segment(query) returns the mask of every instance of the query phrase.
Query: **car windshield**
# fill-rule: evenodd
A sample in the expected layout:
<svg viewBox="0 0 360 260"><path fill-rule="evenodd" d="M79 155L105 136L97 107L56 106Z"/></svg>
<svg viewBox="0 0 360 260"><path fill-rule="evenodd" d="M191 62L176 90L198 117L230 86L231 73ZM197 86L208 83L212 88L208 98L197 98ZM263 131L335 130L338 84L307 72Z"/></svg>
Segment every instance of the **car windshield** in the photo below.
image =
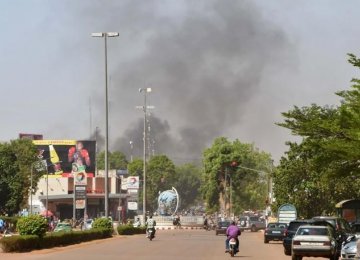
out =
<svg viewBox="0 0 360 260"><path fill-rule="evenodd" d="M328 232L326 228L314 228L304 227L303 229L301 226L297 232L298 235L319 235L324 236L328 235Z"/></svg>
<svg viewBox="0 0 360 260"><path fill-rule="evenodd" d="M71 225L66 223L59 223L59 225L58 223L56 227L60 228L67 227L71 227Z"/></svg>
<svg viewBox="0 0 360 260"><path fill-rule="evenodd" d="M228 227L230 224L230 222L220 222L218 223L219 227Z"/></svg>
<svg viewBox="0 0 360 260"><path fill-rule="evenodd" d="M353 232L358 233L360 233L360 225L358 224L354 225L352 227Z"/></svg>
<svg viewBox="0 0 360 260"><path fill-rule="evenodd" d="M287 226L287 224L283 223L269 223L268 225L268 229L269 227L270 229L273 228L273 229L277 228L281 228L285 229Z"/></svg>
<svg viewBox="0 0 360 260"><path fill-rule="evenodd" d="M292 230L296 231L301 225L307 224L307 222L291 222L289 225L288 230Z"/></svg>

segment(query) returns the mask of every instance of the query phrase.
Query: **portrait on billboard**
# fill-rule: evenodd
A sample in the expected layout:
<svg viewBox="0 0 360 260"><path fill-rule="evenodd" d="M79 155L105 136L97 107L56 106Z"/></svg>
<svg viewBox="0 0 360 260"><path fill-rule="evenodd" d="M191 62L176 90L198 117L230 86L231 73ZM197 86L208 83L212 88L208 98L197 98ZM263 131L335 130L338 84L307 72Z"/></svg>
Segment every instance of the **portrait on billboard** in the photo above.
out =
<svg viewBox="0 0 360 260"><path fill-rule="evenodd" d="M75 172L85 172L89 176L94 175L95 171L95 150L96 145L95 141L83 140L34 140L33 143L37 146L39 154L42 158L42 159L47 161L48 169L47 169L49 174L60 175L71 175Z"/></svg>

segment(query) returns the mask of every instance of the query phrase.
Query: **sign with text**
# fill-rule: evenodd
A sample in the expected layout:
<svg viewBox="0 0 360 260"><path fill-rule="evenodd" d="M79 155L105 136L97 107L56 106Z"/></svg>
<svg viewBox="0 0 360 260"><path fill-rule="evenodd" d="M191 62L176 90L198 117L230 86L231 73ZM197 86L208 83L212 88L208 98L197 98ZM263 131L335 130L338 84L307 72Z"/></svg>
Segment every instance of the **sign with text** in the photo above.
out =
<svg viewBox="0 0 360 260"><path fill-rule="evenodd" d="M122 183L121 188L122 190L126 190L139 189L139 176L129 176L131 177L124 178L122 179Z"/></svg>
<svg viewBox="0 0 360 260"><path fill-rule="evenodd" d="M75 187L75 197L76 201L78 199L86 199L86 186L82 185L81 186L77 185Z"/></svg>
<svg viewBox="0 0 360 260"><path fill-rule="evenodd" d="M295 206L291 204L284 204L278 208L278 222L284 223L288 223L293 220L297 219L297 212Z"/></svg>
<svg viewBox="0 0 360 260"><path fill-rule="evenodd" d="M128 201L127 206L128 210L138 210L138 203L136 202Z"/></svg>

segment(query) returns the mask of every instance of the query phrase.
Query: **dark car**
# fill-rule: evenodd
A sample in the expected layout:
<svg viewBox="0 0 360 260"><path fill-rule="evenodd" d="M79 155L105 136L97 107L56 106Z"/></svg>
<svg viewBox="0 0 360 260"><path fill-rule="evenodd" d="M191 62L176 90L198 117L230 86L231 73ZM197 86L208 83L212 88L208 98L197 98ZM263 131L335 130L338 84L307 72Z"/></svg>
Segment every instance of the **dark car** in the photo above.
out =
<svg viewBox="0 0 360 260"><path fill-rule="evenodd" d="M320 221L325 221L331 224L335 230L336 234L337 238L338 237L340 244L347 239L349 235L353 235L354 233L349 223L344 219L339 217L327 216L316 216L318 217L313 217L313 220Z"/></svg>
<svg viewBox="0 0 360 260"><path fill-rule="evenodd" d="M352 223L351 226L352 232L355 234L359 235L360 233L360 223L356 222L357 223Z"/></svg>
<svg viewBox="0 0 360 260"><path fill-rule="evenodd" d="M312 221L312 220L307 219L305 220L294 220L289 223L286 230L284 232L283 244L284 250L284 254L287 255L291 255L292 247L292 240L297 230L300 226L305 225Z"/></svg>
<svg viewBox="0 0 360 260"><path fill-rule="evenodd" d="M270 243L268 242L273 240L277 241L281 241L283 240L285 235L285 231L287 227L287 224L285 223L281 223L276 222L272 223L268 223L264 233L264 243Z"/></svg>
<svg viewBox="0 0 360 260"><path fill-rule="evenodd" d="M216 235L222 234L225 235L226 233L227 228L230 226L230 221L220 221L217 223L216 230Z"/></svg>

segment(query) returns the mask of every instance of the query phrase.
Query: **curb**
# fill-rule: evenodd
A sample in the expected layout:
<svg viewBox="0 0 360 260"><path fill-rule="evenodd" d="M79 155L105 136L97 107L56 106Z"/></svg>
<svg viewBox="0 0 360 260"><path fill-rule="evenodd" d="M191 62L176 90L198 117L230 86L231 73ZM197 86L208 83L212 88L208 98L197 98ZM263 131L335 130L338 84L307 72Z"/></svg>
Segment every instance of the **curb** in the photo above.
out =
<svg viewBox="0 0 360 260"><path fill-rule="evenodd" d="M171 230L182 229L189 230L204 229L201 227L180 227L180 228L172 226L166 226L164 227L156 227L156 230Z"/></svg>

